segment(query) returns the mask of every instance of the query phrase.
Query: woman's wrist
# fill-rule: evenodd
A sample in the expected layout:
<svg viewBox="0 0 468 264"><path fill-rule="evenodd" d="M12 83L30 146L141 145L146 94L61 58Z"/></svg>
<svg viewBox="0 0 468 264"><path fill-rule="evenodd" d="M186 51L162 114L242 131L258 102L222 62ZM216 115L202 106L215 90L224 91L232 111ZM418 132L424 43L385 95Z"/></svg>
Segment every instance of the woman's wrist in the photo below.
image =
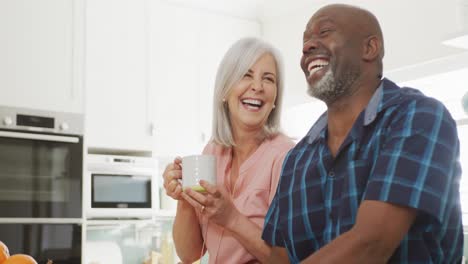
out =
<svg viewBox="0 0 468 264"><path fill-rule="evenodd" d="M190 203L189 203L185 200L183 198L179 200L178 199L177 206L177 211L182 211L193 210L193 208Z"/></svg>
<svg viewBox="0 0 468 264"><path fill-rule="evenodd" d="M236 230L239 226L239 222L243 220L240 219L243 217L245 217L237 210L236 209L228 219L230 220L226 223L226 226L225 226L229 231L233 232L237 231Z"/></svg>

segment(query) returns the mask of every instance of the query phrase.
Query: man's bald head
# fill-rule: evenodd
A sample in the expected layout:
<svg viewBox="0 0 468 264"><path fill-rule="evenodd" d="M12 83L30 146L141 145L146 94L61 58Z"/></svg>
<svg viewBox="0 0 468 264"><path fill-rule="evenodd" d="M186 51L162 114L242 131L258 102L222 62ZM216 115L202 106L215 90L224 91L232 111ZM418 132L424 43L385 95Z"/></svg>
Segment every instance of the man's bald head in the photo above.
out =
<svg viewBox="0 0 468 264"><path fill-rule="evenodd" d="M384 44L382 31L379 23L375 15L367 10L355 6L343 4L332 4L323 7L318 10L312 17L309 22L320 16L332 16L336 19L341 19L343 23L349 27L348 29L352 32L358 36L365 38L369 36L374 35L380 40L381 46L380 59L384 58Z"/></svg>
<svg viewBox="0 0 468 264"><path fill-rule="evenodd" d="M384 55L383 37L380 26L375 16L368 11L358 7L341 4L332 4L319 9L310 19L304 33L301 67L309 84L309 94L330 104L337 100L355 92L362 83L373 82L382 78L383 66L382 60Z"/></svg>

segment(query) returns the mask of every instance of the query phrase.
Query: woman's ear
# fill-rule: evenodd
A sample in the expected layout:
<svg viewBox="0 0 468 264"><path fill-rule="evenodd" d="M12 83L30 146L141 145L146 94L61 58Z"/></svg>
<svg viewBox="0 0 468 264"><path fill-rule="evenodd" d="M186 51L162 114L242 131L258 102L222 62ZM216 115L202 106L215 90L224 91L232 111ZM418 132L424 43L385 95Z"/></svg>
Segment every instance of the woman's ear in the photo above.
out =
<svg viewBox="0 0 468 264"><path fill-rule="evenodd" d="M380 57L380 55L382 47L381 41L379 39L376 35L371 35L363 40L363 59L366 61L372 61Z"/></svg>

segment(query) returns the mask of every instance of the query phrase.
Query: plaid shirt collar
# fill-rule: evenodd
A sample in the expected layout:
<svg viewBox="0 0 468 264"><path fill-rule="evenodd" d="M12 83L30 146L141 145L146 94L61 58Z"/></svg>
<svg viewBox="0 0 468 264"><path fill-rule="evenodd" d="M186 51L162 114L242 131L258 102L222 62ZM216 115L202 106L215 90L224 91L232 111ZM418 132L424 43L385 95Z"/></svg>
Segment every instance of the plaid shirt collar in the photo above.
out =
<svg viewBox="0 0 468 264"><path fill-rule="evenodd" d="M372 123L375 119L378 113L392 105L398 102L399 96L394 96L396 95L395 90L400 88L396 84L389 80L385 78L381 82L379 86L374 93L367 106L364 115L363 126L366 126ZM315 141L320 138L325 138L325 129L327 126L328 120L327 111L321 115L317 121L312 127L307 134L307 141L310 145Z"/></svg>

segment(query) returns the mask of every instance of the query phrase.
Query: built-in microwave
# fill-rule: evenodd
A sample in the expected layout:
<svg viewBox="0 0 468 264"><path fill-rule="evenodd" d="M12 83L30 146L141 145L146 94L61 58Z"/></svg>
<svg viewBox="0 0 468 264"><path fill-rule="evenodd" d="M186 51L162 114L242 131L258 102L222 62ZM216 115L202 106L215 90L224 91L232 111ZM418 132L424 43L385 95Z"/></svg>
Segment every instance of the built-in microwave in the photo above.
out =
<svg viewBox="0 0 468 264"><path fill-rule="evenodd" d="M154 178L157 170L157 161L149 157L141 157L114 155L88 154L87 159L88 171L85 184L86 194L86 207L85 214L88 219L111 218L133 218L140 219L151 218L153 214L153 207L156 203L152 190L156 190Z"/></svg>

